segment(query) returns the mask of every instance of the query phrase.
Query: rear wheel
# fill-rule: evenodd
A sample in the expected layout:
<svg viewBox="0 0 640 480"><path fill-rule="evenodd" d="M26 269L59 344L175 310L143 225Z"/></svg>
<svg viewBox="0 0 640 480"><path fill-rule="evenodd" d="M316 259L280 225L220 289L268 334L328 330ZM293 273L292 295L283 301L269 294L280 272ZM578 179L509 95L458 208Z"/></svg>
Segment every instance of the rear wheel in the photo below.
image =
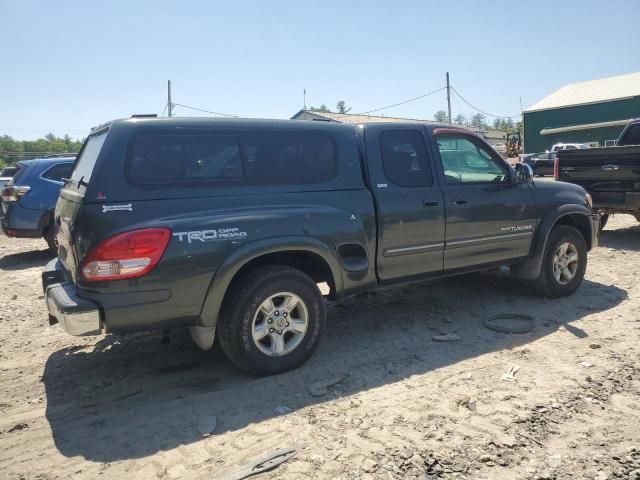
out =
<svg viewBox="0 0 640 480"><path fill-rule="evenodd" d="M275 265L255 268L247 272L234 284L228 293L218 321L218 335L222 348L229 359L240 368L251 373L263 375L275 374L299 367L310 357L317 346L325 323L325 308L322 296L313 280L304 273L291 267Z"/></svg>
<svg viewBox="0 0 640 480"><path fill-rule="evenodd" d="M574 293L583 281L587 264L587 249L585 240L577 229L566 225L558 225L552 229L547 242L539 276L533 281L535 288L544 296L554 298L568 296Z"/></svg>

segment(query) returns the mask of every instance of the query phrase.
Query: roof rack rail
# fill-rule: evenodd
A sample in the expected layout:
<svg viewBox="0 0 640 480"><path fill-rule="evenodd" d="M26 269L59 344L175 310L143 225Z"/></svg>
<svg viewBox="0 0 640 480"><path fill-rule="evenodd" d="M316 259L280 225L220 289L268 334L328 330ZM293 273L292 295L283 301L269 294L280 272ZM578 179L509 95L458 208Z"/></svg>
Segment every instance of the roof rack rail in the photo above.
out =
<svg viewBox="0 0 640 480"><path fill-rule="evenodd" d="M156 118L159 116L156 114L133 114L132 113L131 118Z"/></svg>

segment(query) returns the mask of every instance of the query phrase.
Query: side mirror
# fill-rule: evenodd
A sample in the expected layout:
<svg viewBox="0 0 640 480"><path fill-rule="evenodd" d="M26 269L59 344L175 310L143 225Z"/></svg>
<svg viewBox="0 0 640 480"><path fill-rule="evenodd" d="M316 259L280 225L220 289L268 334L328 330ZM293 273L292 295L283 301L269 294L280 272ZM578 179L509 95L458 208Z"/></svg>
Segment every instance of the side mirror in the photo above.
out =
<svg viewBox="0 0 640 480"><path fill-rule="evenodd" d="M533 183L533 178L534 176L532 168L527 164L523 163L517 163L515 168L516 172L516 183L523 184L528 184Z"/></svg>

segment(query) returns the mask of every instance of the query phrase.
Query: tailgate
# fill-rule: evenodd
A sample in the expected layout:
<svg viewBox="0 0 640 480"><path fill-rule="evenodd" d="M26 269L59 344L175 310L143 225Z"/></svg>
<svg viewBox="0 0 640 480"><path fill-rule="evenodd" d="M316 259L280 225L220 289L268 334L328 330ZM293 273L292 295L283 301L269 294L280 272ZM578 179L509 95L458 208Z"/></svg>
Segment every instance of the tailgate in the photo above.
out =
<svg viewBox="0 0 640 480"><path fill-rule="evenodd" d="M60 194L56 206L54 219L57 229L58 255L63 266L75 284L77 280L77 271L79 263L82 259L78 259L76 246L79 237L78 226L76 222L84 203L85 192L91 181L94 168L103 144L107 135L106 131L102 129L99 133L95 133L89 137L78 154L71 177L66 183ZM89 224L84 226L84 228L92 228Z"/></svg>
<svg viewBox="0 0 640 480"><path fill-rule="evenodd" d="M560 180L580 185L591 192L640 192L640 146L623 147L600 148L562 151L558 152L558 171Z"/></svg>

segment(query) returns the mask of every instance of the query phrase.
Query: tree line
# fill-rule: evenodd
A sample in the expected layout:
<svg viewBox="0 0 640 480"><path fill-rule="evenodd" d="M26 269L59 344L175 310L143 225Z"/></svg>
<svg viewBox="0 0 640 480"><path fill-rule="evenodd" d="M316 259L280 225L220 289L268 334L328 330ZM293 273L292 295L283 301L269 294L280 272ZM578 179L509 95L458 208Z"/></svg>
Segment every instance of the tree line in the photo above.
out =
<svg viewBox="0 0 640 480"><path fill-rule="evenodd" d="M455 125L468 127L478 130L495 130L508 132L512 132L519 129L519 122L515 122L510 118L496 118L489 124L485 115L479 112L474 114L468 119L463 114L459 114L453 118L453 122ZM448 120L447 112L443 110L439 110L434 114L434 119L439 122L446 123Z"/></svg>
<svg viewBox="0 0 640 480"><path fill-rule="evenodd" d="M19 159L35 158L49 154L62 153L77 153L82 145L84 140L73 140L68 134L63 137L58 137L50 133L41 138L32 141L28 140L17 140L8 135L0 136L0 167Z"/></svg>
<svg viewBox="0 0 640 480"><path fill-rule="evenodd" d="M459 114L452 119L455 125L468 127L478 130L495 130L509 132L513 132L519 130L520 122L514 122L512 118L495 118L493 122L489 123L485 114L479 112L474 114L468 119L463 114ZM344 100L339 100L336 105L336 112L343 114L349 113L352 108L348 108ZM439 110L434 115L434 119L439 122L446 123L448 119L447 111ZM313 112L324 113L329 113L334 112L322 103L319 107L312 106L308 109Z"/></svg>
<svg viewBox="0 0 640 480"><path fill-rule="evenodd" d="M337 113L344 114L348 113L352 109L347 107L345 100L339 100L336 105L336 109ZM333 112L325 104L321 104L320 107L310 106L308 110L321 113Z"/></svg>

